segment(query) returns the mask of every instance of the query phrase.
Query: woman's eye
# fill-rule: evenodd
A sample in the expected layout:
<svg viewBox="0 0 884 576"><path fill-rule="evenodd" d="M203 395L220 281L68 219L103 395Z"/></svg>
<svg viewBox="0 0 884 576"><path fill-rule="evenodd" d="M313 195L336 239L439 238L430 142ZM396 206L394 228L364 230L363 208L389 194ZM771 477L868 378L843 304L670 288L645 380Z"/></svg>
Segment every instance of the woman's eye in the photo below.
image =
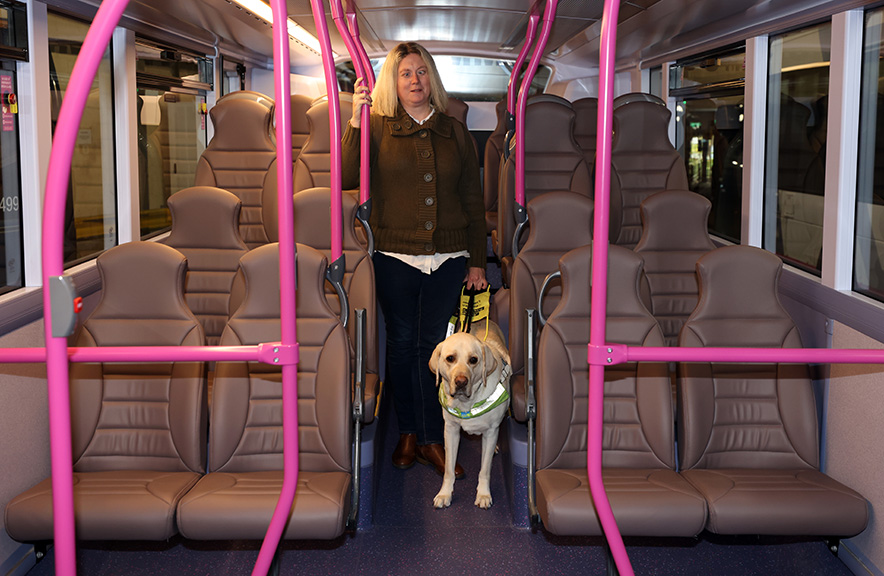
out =
<svg viewBox="0 0 884 576"><path fill-rule="evenodd" d="M473 365L477 364L478 360L479 359L475 356L471 356L469 360L469 364Z"/></svg>

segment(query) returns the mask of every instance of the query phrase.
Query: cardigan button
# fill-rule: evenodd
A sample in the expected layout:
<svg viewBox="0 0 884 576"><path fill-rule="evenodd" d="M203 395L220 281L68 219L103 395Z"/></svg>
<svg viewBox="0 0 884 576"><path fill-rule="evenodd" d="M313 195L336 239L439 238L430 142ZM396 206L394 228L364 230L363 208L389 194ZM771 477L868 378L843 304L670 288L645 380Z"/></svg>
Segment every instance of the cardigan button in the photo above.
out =
<svg viewBox="0 0 884 576"><path fill-rule="evenodd" d="M425 182L431 182L433 179L433 174L431 173L428 173L424 174L423 178Z"/></svg>
<svg viewBox="0 0 884 576"><path fill-rule="evenodd" d="M393 126L394 130L400 130L401 128L400 124L398 123L394 123Z"/></svg>
<svg viewBox="0 0 884 576"><path fill-rule="evenodd" d="M425 224L425 229L428 230L428 231L433 229L433 222L431 221L426 221Z"/></svg>
<svg viewBox="0 0 884 576"><path fill-rule="evenodd" d="M434 244L430 243L426 243L424 246L424 250L429 253L433 253L435 251Z"/></svg>
<svg viewBox="0 0 884 576"><path fill-rule="evenodd" d="M431 156L431 152L428 150L423 150L421 153L421 157L425 159L429 158Z"/></svg>
<svg viewBox="0 0 884 576"><path fill-rule="evenodd" d="M419 136L422 138L426 138L428 134L427 130L426 129L419 131Z"/></svg>
<svg viewBox="0 0 884 576"><path fill-rule="evenodd" d="M405 128L407 129L411 129L413 125L411 121L406 121L405 124Z"/></svg>
<svg viewBox="0 0 884 576"><path fill-rule="evenodd" d="M425 198L425 205L430 206L432 206L434 203L434 198L431 196L429 196Z"/></svg>

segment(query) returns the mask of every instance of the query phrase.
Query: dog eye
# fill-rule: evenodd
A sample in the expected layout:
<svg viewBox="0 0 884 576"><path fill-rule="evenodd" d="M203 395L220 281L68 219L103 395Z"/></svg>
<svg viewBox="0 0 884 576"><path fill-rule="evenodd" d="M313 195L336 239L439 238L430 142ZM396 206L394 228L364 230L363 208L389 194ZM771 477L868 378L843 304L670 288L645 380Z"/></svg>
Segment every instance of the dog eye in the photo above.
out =
<svg viewBox="0 0 884 576"><path fill-rule="evenodd" d="M449 355L445 357L446 362L451 363L455 361L455 356L453 355Z"/></svg>
<svg viewBox="0 0 884 576"><path fill-rule="evenodd" d="M478 357L474 356L471 356L469 360L469 364L473 365L477 364L478 360Z"/></svg>

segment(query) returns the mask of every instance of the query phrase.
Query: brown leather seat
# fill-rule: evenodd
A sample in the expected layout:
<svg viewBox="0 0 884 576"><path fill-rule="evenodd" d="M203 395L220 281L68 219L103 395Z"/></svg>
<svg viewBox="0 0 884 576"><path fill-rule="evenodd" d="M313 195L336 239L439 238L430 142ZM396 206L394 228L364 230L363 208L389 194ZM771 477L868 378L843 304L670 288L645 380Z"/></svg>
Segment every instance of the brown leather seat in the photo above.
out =
<svg viewBox="0 0 884 576"><path fill-rule="evenodd" d="M314 99L302 94L292 94L290 100L292 152L292 161L296 162L308 138L310 129L310 124L308 120L307 113Z"/></svg>
<svg viewBox="0 0 884 576"><path fill-rule="evenodd" d="M355 375L356 352L355 345L357 341L355 311L361 309L366 311L366 352L365 362L366 372L364 417L362 422L369 423L373 420L379 388L378 325L374 270L372 260L356 235L354 226L343 225L343 253L345 264L342 285L348 299L350 311L347 329L351 345L351 355ZM308 245L320 251L327 258L331 259L330 200L330 190L326 188L313 188L301 191L294 195L294 233L296 242ZM354 222L359 202L354 195L342 194L343 218L344 223ZM340 300L330 283L326 283L326 294L329 306L340 315Z"/></svg>
<svg viewBox="0 0 884 576"><path fill-rule="evenodd" d="M271 135L272 107L250 98L232 98L228 96L220 100L210 111L215 134L198 162L194 186L211 186L224 189L236 195L243 202L240 218L240 232L247 246L251 248L267 243L268 238L264 228L263 212L265 179L276 158L276 145Z"/></svg>
<svg viewBox="0 0 884 576"><path fill-rule="evenodd" d="M216 345L227 322L229 297L234 276L239 267L239 260L248 250L239 233L240 200L229 192L213 187L192 187L180 191L170 197L168 203L172 218L171 234L162 242L181 252L189 260L185 286L185 297L187 304L203 325L207 345Z"/></svg>
<svg viewBox="0 0 884 576"><path fill-rule="evenodd" d="M484 149L484 163L483 186L486 215L486 226L489 233L496 229L498 216L498 201L500 174L504 149L504 142L507 129L506 115L507 111L507 102L505 97L496 104L497 124L489 136Z"/></svg>
<svg viewBox="0 0 884 576"><path fill-rule="evenodd" d="M709 510L707 530L721 534L856 536L868 523L868 505L862 496L819 471L819 433L814 396L807 366L802 364L761 364L687 363L678 365L678 449L681 473L707 499ZM731 347L800 348L801 342L796 326L777 298L777 282L783 266L779 258L761 249L745 246L728 246L709 253L697 261L701 300L682 330L679 345L694 347Z"/></svg>
<svg viewBox="0 0 884 576"><path fill-rule="evenodd" d="M715 245L708 234L707 225L711 204L705 197L687 190L671 190L653 194L641 204L642 236L634 250L643 258L645 273L649 282L652 304L652 313L662 328L667 346L677 345L679 331L696 306L699 297L696 273L696 262L699 257L714 249Z"/></svg>
<svg viewBox="0 0 884 576"><path fill-rule="evenodd" d="M446 114L461 122L464 126L468 128L467 120L469 109L469 105L461 99L449 96ZM478 143L474 135L468 131L476 153L477 161L479 158Z"/></svg>
<svg viewBox="0 0 884 576"><path fill-rule="evenodd" d="M624 95L615 99L613 116L612 167L610 197L610 242L633 249L641 235L640 205L650 195L660 191L676 189L684 190L689 189L684 161L669 141L669 120L671 115L662 100L650 94L637 93Z"/></svg>
<svg viewBox="0 0 884 576"><path fill-rule="evenodd" d="M526 106L525 123L525 205L536 197L551 191L570 191L591 198L592 190L589 171L582 153L573 136L574 112L567 100L557 96L544 94L531 98ZM515 155L514 150L507 160L501 173L498 220L497 230L492 233L492 248L503 264L504 285L510 284L506 268L512 257L511 245L516 226L514 213L515 175Z"/></svg>
<svg viewBox="0 0 884 576"><path fill-rule="evenodd" d="M315 100L307 112L307 117L309 124L309 135L294 166L293 193L303 190L316 187L331 187L330 167L331 163L331 138L329 126L329 105L326 96ZM352 94L346 93L339 93L340 119L341 133L342 135L352 114Z"/></svg>
<svg viewBox="0 0 884 576"><path fill-rule="evenodd" d="M283 484L281 367L256 362L217 362L210 431L209 473L183 498L177 511L182 535L197 540L263 539ZM317 250L297 245L297 335L299 346L298 384L300 468L297 492L284 537L288 539L332 539L343 532L350 500L351 462L349 350L345 330L327 303L323 289L326 260ZM279 244L269 244L253 250L243 257L237 283L244 290L234 289L230 308L235 309L221 338L221 345L249 345L280 340L279 303Z"/></svg>
<svg viewBox="0 0 884 576"><path fill-rule="evenodd" d="M206 466L206 388L204 362L163 362L159 363L75 363L70 370L75 522L77 538L84 540L166 540L178 532L174 514L179 500L199 479ZM155 243L135 242L112 248L96 259L102 282L101 300L79 331L73 345L79 347L108 346L200 346L205 342L201 325L185 304L183 290L187 262L175 249ZM53 535L51 479L46 480L13 499L6 507L5 528L12 538L22 541L52 540Z"/></svg>
<svg viewBox="0 0 884 576"><path fill-rule="evenodd" d="M666 363L629 363L606 368L602 471L606 490L621 534L635 536L691 536L700 533L706 522L706 506L703 498L675 470L675 448L669 373ZM560 259L563 288L562 300L549 319L539 341L537 383L537 506L546 529L558 535L598 535L602 533L590 497L586 466L586 442L588 371L586 355L590 332L591 245L571 251ZM664 338L656 322L641 301L642 263L640 257L621 247L609 247L609 282L606 332L608 341L633 346L661 346Z"/></svg>
<svg viewBox="0 0 884 576"><path fill-rule="evenodd" d="M586 97L573 102L572 106L575 112L574 138L583 153L590 175L594 172L597 141L598 107L598 98Z"/></svg>
<svg viewBox="0 0 884 576"><path fill-rule="evenodd" d="M512 411L516 420L521 422L526 420L525 373L525 341L528 328L526 309L536 308L543 283L547 276L559 270L559 258L573 249L592 243L593 201L578 193L557 191L544 194L529 202L527 208L531 225L526 243L513 262L507 321L512 371L511 384ZM543 315L548 318L561 297L561 284L554 284L545 295Z"/></svg>

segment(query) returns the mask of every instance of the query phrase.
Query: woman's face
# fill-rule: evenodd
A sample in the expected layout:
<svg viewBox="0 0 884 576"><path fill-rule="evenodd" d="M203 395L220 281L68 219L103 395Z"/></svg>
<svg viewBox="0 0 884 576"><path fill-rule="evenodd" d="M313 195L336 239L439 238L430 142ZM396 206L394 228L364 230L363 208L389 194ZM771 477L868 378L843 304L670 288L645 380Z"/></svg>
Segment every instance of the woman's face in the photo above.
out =
<svg viewBox="0 0 884 576"><path fill-rule="evenodd" d="M397 95L401 104L407 109L419 109L429 105L430 92L429 71L427 66L419 54L409 54L399 64L397 76Z"/></svg>

